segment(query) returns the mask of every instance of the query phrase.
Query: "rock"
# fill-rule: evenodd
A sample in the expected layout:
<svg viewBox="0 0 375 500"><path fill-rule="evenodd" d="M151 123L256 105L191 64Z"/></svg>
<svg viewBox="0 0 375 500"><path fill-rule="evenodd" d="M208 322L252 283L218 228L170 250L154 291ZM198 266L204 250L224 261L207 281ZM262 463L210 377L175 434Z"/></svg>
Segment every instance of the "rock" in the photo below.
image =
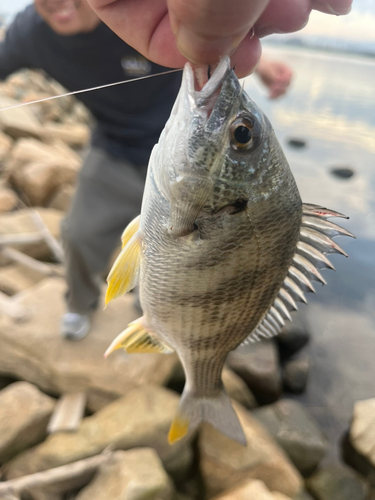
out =
<svg viewBox="0 0 375 500"><path fill-rule="evenodd" d="M288 359L301 349L308 343L310 338L310 334L306 328L302 321L297 318L293 318L293 322L287 324L276 338L279 348L279 352L281 360Z"/></svg>
<svg viewBox="0 0 375 500"><path fill-rule="evenodd" d="M303 139L296 138L292 138L288 140L288 145L294 148L298 149L306 147L307 144L305 140Z"/></svg>
<svg viewBox="0 0 375 500"><path fill-rule="evenodd" d="M261 423L287 454L296 467L302 474L307 475L311 473L316 467L327 451L328 444L326 439L312 418L300 403L290 400L281 400L274 404L254 410L253 416L258 419Z"/></svg>
<svg viewBox="0 0 375 500"><path fill-rule="evenodd" d="M276 500L291 500L290 497L288 497L285 495L279 492L273 492L273 499Z"/></svg>
<svg viewBox="0 0 375 500"><path fill-rule="evenodd" d="M290 498L281 493L276 492L272 493L270 491L262 481L258 480L251 479L244 484L234 489L215 497L213 500L291 500Z"/></svg>
<svg viewBox="0 0 375 500"><path fill-rule="evenodd" d="M0 393L0 406L1 410L0 415L0 463L4 463L21 451L43 440L46 434L47 425L55 404L54 400L48 396L42 393L34 386L26 382L16 382L3 389Z"/></svg>
<svg viewBox="0 0 375 500"><path fill-rule="evenodd" d="M93 320L92 329L88 337L79 342L72 342L62 339L59 333L59 324L62 315L65 311L64 296L66 285L64 279L48 278L23 293L20 302L33 315L27 323L16 323L8 317L0 317L0 374L12 375L20 379L29 380L48 392L56 394L85 391L88 393L89 407L91 397L108 393L112 396L125 394L137 386L150 383L163 385L168 379L178 359L173 355L151 354L137 354L131 355L118 351L105 360L103 354L115 336L122 331L125 326L136 318L136 313L132 308L132 295L119 298L103 311L101 306Z"/></svg>
<svg viewBox="0 0 375 500"><path fill-rule="evenodd" d="M332 465L317 472L307 480L307 487L308 489L316 500L367 500L368 489L365 483L352 471L348 468L340 465Z"/></svg>
<svg viewBox="0 0 375 500"><path fill-rule="evenodd" d="M68 118L74 120L75 123L82 123L88 125L92 124L93 120L93 119L88 109L84 104L79 101L75 101L72 111Z"/></svg>
<svg viewBox="0 0 375 500"><path fill-rule="evenodd" d="M74 184L82 162L81 158L70 148L60 141L56 141L51 145L44 144L31 139L25 139L18 142L12 151L9 163L11 171L10 174L10 181L24 192L32 204L37 205L45 204L62 184Z"/></svg>
<svg viewBox="0 0 375 500"><path fill-rule="evenodd" d="M39 273L37 272L25 267L18 264L13 264L8 266L0 267L0 290L10 296L11 296L28 289L38 283L44 277Z"/></svg>
<svg viewBox="0 0 375 500"><path fill-rule="evenodd" d="M375 489L375 398L366 400L357 401L354 406L353 418L348 436L344 440L343 454L346 462L363 474Z"/></svg>
<svg viewBox="0 0 375 500"><path fill-rule="evenodd" d="M184 493L178 492L177 492L174 498L174 500L195 500L195 497L191 497L190 495Z"/></svg>
<svg viewBox="0 0 375 500"><path fill-rule="evenodd" d="M75 189L72 185L65 184L58 189L56 193L51 200L48 207L67 212L70 208L75 191Z"/></svg>
<svg viewBox="0 0 375 500"><path fill-rule="evenodd" d="M165 471L157 454L153 449L145 448L126 451L118 451L114 453L113 458L102 466L93 480L77 495L76 500L101 500L105 499L116 500L172 500L174 491L172 483Z"/></svg>
<svg viewBox="0 0 375 500"><path fill-rule="evenodd" d="M17 196L13 190L8 188L0 188L0 213L9 212L13 210L13 209L17 207L19 201Z"/></svg>
<svg viewBox="0 0 375 500"><path fill-rule="evenodd" d="M247 441L247 446L245 447L231 440L209 425L203 424L199 437L198 446L200 454L200 469L207 492L208 497L213 496L233 487L248 479L261 479L271 491L278 491L293 498L302 488L302 480L300 475L281 449L272 439L267 432L251 414L235 402L235 407L243 427Z"/></svg>
<svg viewBox="0 0 375 500"><path fill-rule="evenodd" d="M56 100L49 100L33 104L33 110L39 120L44 126L46 121L63 121L66 117L66 113L62 110L60 106ZM42 99L50 97L51 96L47 92L35 91L29 91L24 94L21 100L23 102L33 102Z"/></svg>
<svg viewBox="0 0 375 500"><path fill-rule="evenodd" d="M24 209L15 212L0 214L0 235L15 235L25 233L39 233L38 229L31 218L29 209ZM37 210L51 233L56 238L58 238L60 234L60 226L61 220L64 214L60 211L48 208L38 208ZM41 259L50 257L51 253L50 249L44 241L37 243L23 243L11 245L11 246L35 258Z"/></svg>
<svg viewBox="0 0 375 500"><path fill-rule="evenodd" d="M348 166L349 167L334 167L329 170L332 175L341 179L347 179L351 178L354 174L355 172L352 167Z"/></svg>
<svg viewBox="0 0 375 500"><path fill-rule="evenodd" d="M0 376L0 391L2 390L6 387L12 383L16 381L14 378L4 376Z"/></svg>
<svg viewBox="0 0 375 500"><path fill-rule="evenodd" d="M224 368L222 374L222 379L226 390L230 398L236 401L246 408L250 409L255 408L258 406L257 402L254 396L243 380L237 375L228 368Z"/></svg>
<svg viewBox="0 0 375 500"><path fill-rule="evenodd" d="M227 364L231 369L245 381L260 404L268 404L273 402L278 399L281 393L281 381L280 372L278 364L278 356L276 348L273 342L264 340L256 343L241 346L229 354Z"/></svg>
<svg viewBox="0 0 375 500"><path fill-rule="evenodd" d="M300 492L293 500L314 500L312 496L306 491L304 490Z"/></svg>
<svg viewBox="0 0 375 500"><path fill-rule="evenodd" d="M88 399L86 403L86 408L90 411L88 412L94 413L100 410L120 397L121 395L107 391L94 390L96 391L91 391Z"/></svg>
<svg viewBox="0 0 375 500"><path fill-rule="evenodd" d="M0 113L0 129L5 133L15 139L26 137L40 138L41 134L41 124L31 109L25 106L16 109L4 110ZM13 99L0 95L0 108L5 108L17 105L19 102Z"/></svg>
<svg viewBox="0 0 375 500"><path fill-rule="evenodd" d="M72 148L82 148L88 144L90 137L90 130L88 126L77 123L72 124L46 123L43 129L43 139L46 141L53 141L57 139L62 141Z"/></svg>
<svg viewBox="0 0 375 500"><path fill-rule="evenodd" d="M172 372L169 381L168 379L167 387L181 394L183 390L185 383L185 377L184 370L180 361L175 365L173 372Z"/></svg>
<svg viewBox="0 0 375 500"><path fill-rule="evenodd" d="M307 355L305 355L300 357L291 359L285 362L283 369L283 385L285 390L290 392L294 394L300 394L304 392L306 388L311 365L310 357Z"/></svg>
<svg viewBox="0 0 375 500"><path fill-rule="evenodd" d="M353 418L350 430L350 440L355 449L362 455L375 467L375 398L365 400L357 401L354 406Z"/></svg>
<svg viewBox="0 0 375 500"><path fill-rule="evenodd" d="M20 139L11 152L10 158L12 165L12 176L17 180L18 174L21 178L23 173L18 171L26 164L35 161L55 165L59 172L59 182L74 182L76 177L76 173L80 167L82 162L81 158L74 151L61 141L56 141L52 144L45 144L39 141L32 139Z"/></svg>
<svg viewBox="0 0 375 500"><path fill-rule="evenodd" d="M354 447L350 440L349 432L344 434L341 444L342 457L345 463L354 469L360 472L361 476L363 476L370 485L375 489L375 469L373 465L369 462L367 458L358 452ZM373 499L375 500L375 494Z"/></svg>
<svg viewBox="0 0 375 500"><path fill-rule="evenodd" d="M11 149L13 145L13 142L11 138L7 135L2 132L0 132L0 167L1 169L4 165L9 155Z"/></svg>
<svg viewBox="0 0 375 500"><path fill-rule="evenodd" d="M45 163L38 161L34 161L24 166L22 173L17 183L17 185L22 191L27 198L30 204L34 206L44 206L49 200L54 193L57 184L56 180L57 174L57 169L55 164Z"/></svg>
<svg viewBox="0 0 375 500"><path fill-rule="evenodd" d="M185 441L180 441L173 445L169 445L167 438L168 430L176 410L179 398L174 392L155 386L143 386L135 389L107 406L92 416L83 419L80 428L75 432L62 432L49 436L43 443L19 455L6 465L6 474L8 478L12 478L73 462L99 453L111 444L117 449L126 450L138 447L150 447L155 449L167 470L173 475L177 477L185 473L190 468L192 459L192 451L189 443Z"/></svg>

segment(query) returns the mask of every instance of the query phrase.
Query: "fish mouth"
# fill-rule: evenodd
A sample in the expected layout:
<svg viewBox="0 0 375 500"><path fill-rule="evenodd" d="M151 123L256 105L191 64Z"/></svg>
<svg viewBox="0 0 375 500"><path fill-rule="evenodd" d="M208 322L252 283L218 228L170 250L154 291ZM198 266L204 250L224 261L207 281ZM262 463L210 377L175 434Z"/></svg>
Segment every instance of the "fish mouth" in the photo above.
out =
<svg viewBox="0 0 375 500"><path fill-rule="evenodd" d="M231 72L230 61L229 57L224 57L215 68L214 72L210 76L210 66L194 68L190 63L186 64L184 77L186 81L187 90L190 98L191 106L203 110L207 113L207 118L209 117L219 95L224 82ZM198 90L206 78L208 79L201 90Z"/></svg>

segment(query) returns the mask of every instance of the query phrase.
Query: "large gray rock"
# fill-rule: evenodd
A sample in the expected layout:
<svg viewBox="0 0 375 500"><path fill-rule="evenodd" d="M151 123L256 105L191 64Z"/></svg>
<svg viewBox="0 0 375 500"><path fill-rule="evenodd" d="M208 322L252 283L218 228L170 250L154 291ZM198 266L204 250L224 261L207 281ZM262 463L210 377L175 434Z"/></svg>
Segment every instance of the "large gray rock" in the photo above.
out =
<svg viewBox="0 0 375 500"><path fill-rule="evenodd" d="M50 436L41 444L19 455L7 465L6 474L9 479L69 463L98 454L111 444L117 449L126 450L138 447L150 447L155 449L167 470L176 477L182 477L190 467L192 459L192 450L188 441L180 441L173 445L169 445L167 437L170 425L176 410L179 398L174 392L155 386L142 386L130 392L107 406L92 416L85 418L76 432L61 432Z"/></svg>
<svg viewBox="0 0 375 500"><path fill-rule="evenodd" d="M256 480L251 479L245 483L240 486L215 497L213 500L292 500L285 495L281 493L277 492L272 493L266 486L262 481Z"/></svg>
<svg viewBox="0 0 375 500"><path fill-rule="evenodd" d="M296 467L302 474L307 475L311 473L316 467L327 451L328 444L326 439L312 418L307 412L302 405L295 401L289 400L282 400L272 405L259 408L254 410L253 414L261 423L284 450Z"/></svg>
<svg viewBox="0 0 375 500"><path fill-rule="evenodd" d="M42 393L34 386L26 382L16 382L3 389L0 393L0 463L4 463L21 451L43 440L46 435L46 431L47 425L55 404L54 400L48 396Z"/></svg>
<svg viewBox="0 0 375 500"><path fill-rule="evenodd" d="M199 437L200 468L208 496L212 496L234 487L246 480L253 479L262 480L271 491L277 491L291 497L295 496L302 488L302 480L300 475L281 449L273 440L267 432L251 414L239 405L235 403L235 408L241 421L248 445L245 447L231 440L209 425L203 424Z"/></svg>
<svg viewBox="0 0 375 500"><path fill-rule="evenodd" d="M172 500L174 489L172 483L164 469L158 456L153 449L145 448L126 451L119 451L115 452L111 460L105 463L99 470L97 474L90 484L79 493L75 500L102 500L106 499L115 500Z"/></svg>
<svg viewBox="0 0 375 500"><path fill-rule="evenodd" d="M229 354L227 362L228 366L245 381L255 396L258 402L262 404L268 404L277 400L281 394L282 389L277 350L273 342L264 340L260 342L245 345L241 346Z"/></svg>
<svg viewBox="0 0 375 500"><path fill-rule="evenodd" d="M309 342L310 338L310 334L305 325L298 317L294 317L292 322L287 324L276 338L277 344L278 342L280 356L282 360L287 359L292 356L301 349Z"/></svg>
<svg viewBox="0 0 375 500"><path fill-rule="evenodd" d="M351 470L349 468L338 465L332 465L317 472L307 480L307 487L308 489L316 500L367 500L369 491L365 483Z"/></svg>
<svg viewBox="0 0 375 500"><path fill-rule="evenodd" d="M10 317L0 317L0 374L12 375L17 378L27 380L34 383L46 391L59 394L67 392L87 391L89 403L90 398L104 396L108 392L111 398L125 394L139 385L150 383L163 385L168 380L177 360L176 355L148 354L127 355L124 351L118 351L105 360L103 354L115 336L138 316L132 307L133 296L129 294L114 301L104 310L100 307L94 318L91 333L80 342L72 342L62 339L59 333L60 318L65 311L64 294L66 287L64 279L46 279L24 292L19 303L25 307L31 314L29 321L21 324L14 322Z"/></svg>
<svg viewBox="0 0 375 500"><path fill-rule="evenodd" d="M310 369L311 364L310 357L306 355L291 359L285 362L283 369L283 381L284 389L294 394L300 394L304 392L306 388L308 380Z"/></svg>

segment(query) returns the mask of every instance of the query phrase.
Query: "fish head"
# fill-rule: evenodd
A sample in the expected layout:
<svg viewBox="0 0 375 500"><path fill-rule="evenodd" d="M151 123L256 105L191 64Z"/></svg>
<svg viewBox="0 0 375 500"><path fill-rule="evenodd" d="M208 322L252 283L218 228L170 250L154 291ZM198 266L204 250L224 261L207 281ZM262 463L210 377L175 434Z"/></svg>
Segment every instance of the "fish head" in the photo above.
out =
<svg viewBox="0 0 375 500"><path fill-rule="evenodd" d="M251 196L251 177L257 178L259 169L264 168L264 158L274 134L270 123L255 103L246 95L230 65L230 58L223 58L201 90L197 90L196 74L189 62L185 65L181 88L170 117L162 133L158 144L152 156L153 175L158 189L170 205L170 216L166 226L171 236L180 237L192 233L196 228L196 220L203 214L211 215L226 209L234 211L244 210Z"/></svg>

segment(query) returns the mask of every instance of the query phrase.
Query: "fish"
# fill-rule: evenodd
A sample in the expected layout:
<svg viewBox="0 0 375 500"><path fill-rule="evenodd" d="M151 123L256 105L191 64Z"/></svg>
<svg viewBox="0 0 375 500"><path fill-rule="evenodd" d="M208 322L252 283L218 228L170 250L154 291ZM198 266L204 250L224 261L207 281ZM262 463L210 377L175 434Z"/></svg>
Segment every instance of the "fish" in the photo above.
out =
<svg viewBox="0 0 375 500"><path fill-rule="evenodd" d="M302 203L295 180L269 121L262 111L245 92L231 67L229 58L223 58L201 89L193 65L187 63L184 69L181 87L170 117L150 158L140 215L129 224L122 236L122 250L109 273L106 303L126 293L139 283L139 293L143 314L116 337L105 356L122 347L128 353L177 353L184 369L186 382L168 437L170 444L194 432L204 420L231 439L246 445L244 432L222 383L221 374L228 353L244 343L272 337L278 334L297 306L297 302L306 302L305 293L314 291L312 281L326 283L319 269L334 269L325 254L336 253L348 255L332 238L341 235L354 236L328 219L345 215L317 205Z"/></svg>

